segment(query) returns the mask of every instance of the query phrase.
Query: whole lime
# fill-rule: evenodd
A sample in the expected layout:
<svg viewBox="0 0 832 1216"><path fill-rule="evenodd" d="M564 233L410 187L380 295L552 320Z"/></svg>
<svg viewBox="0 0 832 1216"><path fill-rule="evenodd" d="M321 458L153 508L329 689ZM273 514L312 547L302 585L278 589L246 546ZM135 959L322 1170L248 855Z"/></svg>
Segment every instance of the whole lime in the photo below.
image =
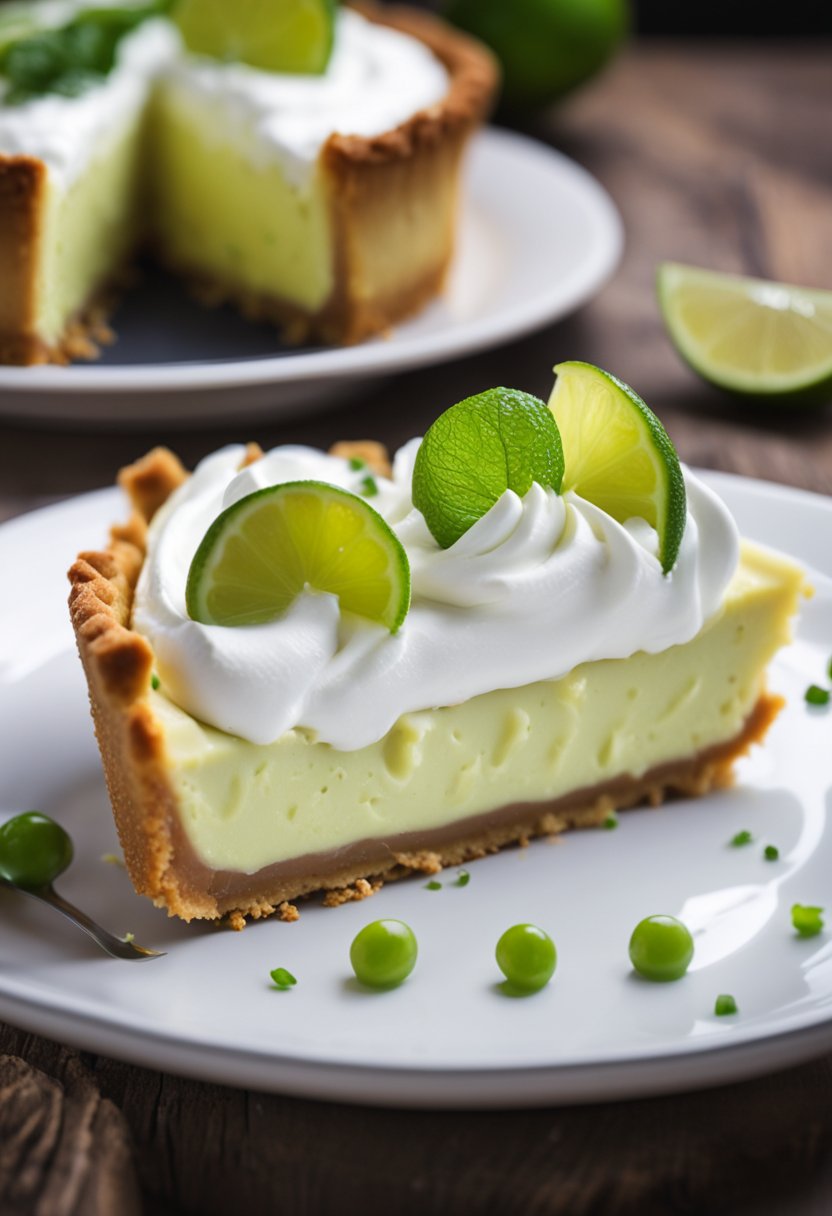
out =
<svg viewBox="0 0 832 1216"><path fill-rule="evenodd" d="M630 20L628 0L447 0L444 13L451 22L478 37L495 52L503 68L503 100L511 108L532 108L557 100L595 74L608 60L628 31Z"/></svg>

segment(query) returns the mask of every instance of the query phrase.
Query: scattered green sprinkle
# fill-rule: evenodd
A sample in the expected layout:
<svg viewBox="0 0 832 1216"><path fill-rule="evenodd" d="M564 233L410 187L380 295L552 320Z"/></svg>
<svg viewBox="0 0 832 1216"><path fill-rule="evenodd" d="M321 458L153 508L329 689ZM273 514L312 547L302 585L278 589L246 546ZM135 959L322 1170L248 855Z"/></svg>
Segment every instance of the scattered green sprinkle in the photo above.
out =
<svg viewBox="0 0 832 1216"><path fill-rule="evenodd" d="M126 932L122 940L127 944L130 944L134 942L135 938L134 934L131 932Z"/></svg>
<svg viewBox="0 0 832 1216"><path fill-rule="evenodd" d="M363 496L368 497L375 497L378 493L378 486L374 477L368 475L363 478L361 484L361 491Z"/></svg>
<svg viewBox="0 0 832 1216"><path fill-rule="evenodd" d="M349 458L349 466L351 470L356 471L362 470L366 467L366 463L362 458L356 457Z"/></svg>
<svg viewBox="0 0 832 1216"><path fill-rule="evenodd" d="M716 997L714 1012L716 1016L723 1016L736 1014L738 1010L737 1004L735 998L729 994L721 994Z"/></svg>
<svg viewBox="0 0 832 1216"><path fill-rule="evenodd" d="M803 937L812 937L820 934L824 927L823 915L823 907L794 904L791 909L792 924L799 935Z"/></svg>
<svg viewBox="0 0 832 1216"><path fill-rule="evenodd" d="M470 875L468 871L462 868L458 873L457 877L453 885L457 887L466 887L470 881Z"/></svg>
<svg viewBox="0 0 832 1216"><path fill-rule="evenodd" d="M828 704L830 700L830 691L812 683L807 689L805 693L805 699L808 704L818 706L824 706Z"/></svg>
<svg viewBox="0 0 832 1216"><path fill-rule="evenodd" d="M747 845L752 842L753 838L752 833L748 830L741 830L732 837L729 844L733 847L741 847Z"/></svg>
<svg viewBox="0 0 832 1216"><path fill-rule="evenodd" d="M764 849L764 858L768 861L777 861L779 858L779 850L776 846L768 845Z"/></svg>
<svg viewBox="0 0 832 1216"><path fill-rule="evenodd" d="M154 672L151 676L151 687L155 692L160 688L161 682L159 676Z"/></svg>
<svg viewBox="0 0 832 1216"><path fill-rule="evenodd" d="M120 855L112 853L106 853L101 856L101 861L108 864L119 867L124 868L125 864L123 859Z"/></svg>
<svg viewBox="0 0 832 1216"><path fill-rule="evenodd" d="M613 811L605 818L602 825L605 830L612 830L618 828L619 824L619 818Z"/></svg>
<svg viewBox="0 0 832 1216"><path fill-rule="evenodd" d="M442 883L435 880L431 880L425 884L426 889L433 891L441 889Z"/></svg>
<svg viewBox="0 0 832 1216"><path fill-rule="evenodd" d="M270 972L270 976L276 988L280 990L286 990L296 985L297 981L295 976L286 969L282 967L278 967Z"/></svg>

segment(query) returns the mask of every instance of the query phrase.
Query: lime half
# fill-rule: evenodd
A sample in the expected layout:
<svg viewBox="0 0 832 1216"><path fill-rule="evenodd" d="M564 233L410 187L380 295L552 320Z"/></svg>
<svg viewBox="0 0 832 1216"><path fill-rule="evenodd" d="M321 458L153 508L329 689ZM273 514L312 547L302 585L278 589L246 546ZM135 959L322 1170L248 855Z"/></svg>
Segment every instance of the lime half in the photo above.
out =
<svg viewBox="0 0 832 1216"><path fill-rule="evenodd" d="M225 61L240 62L266 71L305 74L320 74L325 70L332 50L335 20L335 0L232 0L178 0L173 13L189 51Z"/></svg>
<svg viewBox="0 0 832 1216"><path fill-rule="evenodd" d="M677 558L686 520L685 484L677 453L661 423L636 393L616 377L586 362L563 362L554 368L557 378L549 403L561 434L565 465L562 489L574 491L622 523L632 518L643 518L656 529L659 539L659 559L665 574L671 570Z"/></svg>
<svg viewBox="0 0 832 1216"><path fill-rule="evenodd" d="M252 493L223 511L209 528L192 561L186 587L187 610L192 619L205 624L235 626L262 624L280 617L305 588L338 595L341 609L382 624L395 634L407 614L410 600L410 568L404 548L385 520L366 501L342 489L315 480L279 484Z"/></svg>
<svg viewBox="0 0 832 1216"><path fill-rule="evenodd" d="M832 292L806 289L764 280L723 274L674 263L663 263L658 272L659 303L668 332L682 357L707 381L734 392L766 398L791 397L818 402L832 399Z"/></svg>

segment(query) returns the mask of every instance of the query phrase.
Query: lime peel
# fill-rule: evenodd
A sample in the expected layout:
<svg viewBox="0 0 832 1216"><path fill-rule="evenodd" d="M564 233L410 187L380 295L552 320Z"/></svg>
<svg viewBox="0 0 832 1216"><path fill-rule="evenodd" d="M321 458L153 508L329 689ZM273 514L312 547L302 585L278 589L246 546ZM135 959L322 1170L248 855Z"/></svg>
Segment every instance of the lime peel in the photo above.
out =
<svg viewBox="0 0 832 1216"><path fill-rule="evenodd" d="M236 0L232 5L226 0L179 0L173 15L189 50L223 61L240 62L264 71L300 74L322 74L327 67L334 42L336 0Z"/></svg>
<svg viewBox="0 0 832 1216"><path fill-rule="evenodd" d="M664 574L669 573L676 562L686 522L686 495L684 477L676 450L660 421L634 390L610 373L586 362L571 361L558 364L554 369L557 378L549 402L561 434L565 463L563 490L572 490L623 523L634 517L644 518L658 532L659 558Z"/></svg>
<svg viewBox="0 0 832 1216"><path fill-rule="evenodd" d="M186 585L186 607L191 618L204 624L233 626L262 624L280 617L306 588L338 595L341 609L380 623L396 633L409 609L411 584L409 563L403 546L381 515L363 499L331 484L309 480L283 483L252 492L223 511L208 529L191 562Z"/></svg>
<svg viewBox="0 0 832 1216"><path fill-rule="evenodd" d="M450 547L490 510L508 489L523 497L535 482L559 493L563 472L563 453L557 426L545 403L527 393L505 388L494 388L462 401L446 410L430 427L419 448L413 472L412 494L414 506L421 512L434 539L442 548Z"/></svg>

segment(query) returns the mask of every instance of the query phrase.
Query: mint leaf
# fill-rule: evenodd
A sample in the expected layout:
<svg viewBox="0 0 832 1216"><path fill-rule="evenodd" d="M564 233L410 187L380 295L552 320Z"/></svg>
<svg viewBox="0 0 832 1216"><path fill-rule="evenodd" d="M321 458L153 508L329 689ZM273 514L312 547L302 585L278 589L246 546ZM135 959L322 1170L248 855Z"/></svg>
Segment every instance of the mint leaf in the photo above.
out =
<svg viewBox="0 0 832 1216"><path fill-rule="evenodd" d="M509 488L524 497L534 481L559 493L564 466L559 430L550 409L539 399L517 390L494 388L456 404L442 414L427 431L417 455L413 477L413 503L422 513L432 535L442 548L449 548L483 516Z"/></svg>

